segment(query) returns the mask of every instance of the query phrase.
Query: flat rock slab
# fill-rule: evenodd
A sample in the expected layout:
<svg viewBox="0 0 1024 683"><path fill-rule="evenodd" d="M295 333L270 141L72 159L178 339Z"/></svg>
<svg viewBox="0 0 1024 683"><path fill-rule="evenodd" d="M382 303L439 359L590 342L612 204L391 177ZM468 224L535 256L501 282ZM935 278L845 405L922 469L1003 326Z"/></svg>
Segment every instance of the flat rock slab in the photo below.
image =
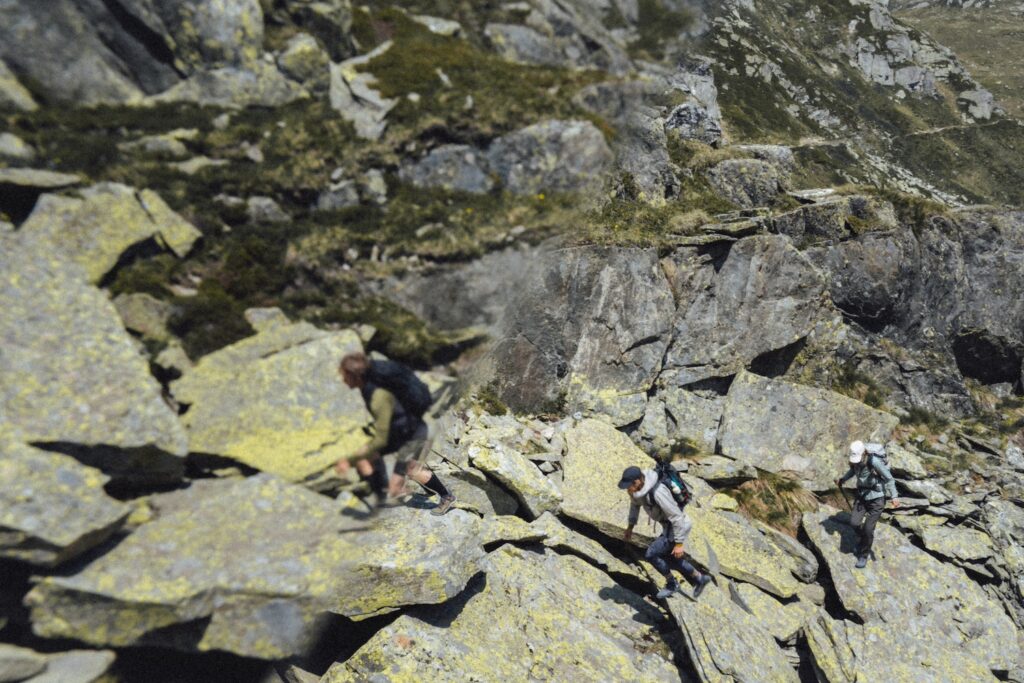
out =
<svg viewBox="0 0 1024 683"><path fill-rule="evenodd" d="M62 252L85 269L90 282L98 283L115 267L124 252L132 246L153 238L179 256L185 256L202 233L170 209L157 194L149 190L138 191L122 184L103 183L81 191L82 199L45 194L21 228L21 232Z"/></svg>
<svg viewBox="0 0 1024 683"><path fill-rule="evenodd" d="M441 608L404 615L375 635L346 662L334 665L322 679L326 683L375 680L388 681L419 680L428 670L433 681L518 681L522 680L585 681L630 680L679 681L680 673L671 662L650 651L659 638L652 625L660 619L656 610L637 595L616 584L606 574L576 557L504 546L485 560L486 581L480 590Z"/></svg>
<svg viewBox="0 0 1024 683"><path fill-rule="evenodd" d="M69 651L46 655L46 667L42 672L31 678L27 679L24 683L93 683L101 680L114 662L116 657L114 651L104 650L73 650Z"/></svg>
<svg viewBox="0 0 1024 683"><path fill-rule="evenodd" d="M943 648L960 649L969 657L993 670L1009 670L1015 665L1019 652L1017 629L998 603L991 598L958 567L941 562L913 545L907 538L887 524L881 522L876 529L873 551L875 558L864 571L855 569L852 551L856 542L855 531L847 524L848 515L824 512L804 514L803 527L811 542L827 563L836 592L844 607L870 626L880 621L907 634L942 634L948 643Z"/></svg>
<svg viewBox="0 0 1024 683"><path fill-rule="evenodd" d="M621 538L626 527L629 504L628 494L617 487L624 468L635 465L645 470L654 466L654 461L634 444L629 437L605 422L595 419L585 419L566 432L566 451L563 461L564 480L562 485L563 501L561 510L564 515L588 524L614 538Z"/></svg>
<svg viewBox="0 0 1024 683"><path fill-rule="evenodd" d="M834 392L742 372L734 380L726 400L719 440L722 454L770 472L792 471L798 474L806 487L820 491L833 487L832 481L847 468L845 456L850 442L858 439L885 442L898 423L896 417Z"/></svg>
<svg viewBox="0 0 1024 683"><path fill-rule="evenodd" d="M82 465L69 456L43 451L20 443L0 428L0 557L18 560L41 566L52 567L102 542L121 526L131 510L128 506L106 495L103 487L110 479L98 470Z"/></svg>
<svg viewBox="0 0 1024 683"><path fill-rule="evenodd" d="M477 571L480 557L478 519L458 509L438 520L420 510L405 508L386 511L373 527L343 512L342 506L329 499L266 474L244 479L209 481L204 485L154 497L155 520L143 525L110 551L71 576L46 577L26 596L36 634L46 637L67 637L102 646L158 645L188 651L222 650L249 657L277 660L301 653L309 643L320 616L328 610L357 618L382 613L410 604L442 602L458 594Z"/></svg>
<svg viewBox="0 0 1024 683"><path fill-rule="evenodd" d="M532 519L537 517L547 511L556 511L562 499L561 492L526 456L515 450L496 443L481 442L470 443L467 448L472 464L508 488L521 502L525 513Z"/></svg>
<svg viewBox="0 0 1024 683"><path fill-rule="evenodd" d="M725 586L712 584L705 589L698 601L693 601L689 596L677 595L668 600L669 609L680 626L692 662L702 683L751 683L765 681L784 683L797 683L799 679L769 629L755 616L747 613L732 600Z"/></svg>
<svg viewBox="0 0 1024 683"><path fill-rule="evenodd" d="M191 370L170 386L176 400L191 406L181 419L188 432L190 451L232 458L257 469L297 481L317 473L353 452L368 439L362 429L371 419L359 393L342 384L337 368L344 355L363 349L359 338L353 331L325 332L305 323L290 324L285 320L263 326L258 334L203 357Z"/></svg>
<svg viewBox="0 0 1024 683"><path fill-rule="evenodd" d="M852 683L877 680L922 683L994 682L998 680L984 664L976 660L966 652L930 633L904 631L903 626L875 622L865 625L833 619L822 609L804 628L809 648L820 680L830 683Z"/></svg>
<svg viewBox="0 0 1024 683"><path fill-rule="evenodd" d="M0 235L0 300L5 301L5 314L0 317L0 403L0 421L19 431L24 442L57 444L73 451L74 456L121 480L137 482L177 481L181 477L188 439L176 415L162 399L160 386L150 373L147 361L137 352L116 311L104 293L88 284L80 267L18 233Z"/></svg>
<svg viewBox="0 0 1024 683"><path fill-rule="evenodd" d="M81 176L42 170L23 168L0 168L0 186L7 185L23 188L43 190L59 189L79 184L82 180Z"/></svg>

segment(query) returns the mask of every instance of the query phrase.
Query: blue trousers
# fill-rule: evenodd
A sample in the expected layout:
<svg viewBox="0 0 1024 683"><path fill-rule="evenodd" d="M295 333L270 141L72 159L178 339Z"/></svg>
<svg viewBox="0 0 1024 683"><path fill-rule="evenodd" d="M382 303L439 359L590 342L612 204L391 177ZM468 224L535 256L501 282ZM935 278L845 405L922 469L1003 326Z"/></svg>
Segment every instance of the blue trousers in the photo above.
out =
<svg viewBox="0 0 1024 683"><path fill-rule="evenodd" d="M664 533L653 541L646 550L645 557L664 577L671 579L671 569L674 568L681 572L689 580L697 576L698 572L692 564L683 558L674 558L671 554L675 543Z"/></svg>

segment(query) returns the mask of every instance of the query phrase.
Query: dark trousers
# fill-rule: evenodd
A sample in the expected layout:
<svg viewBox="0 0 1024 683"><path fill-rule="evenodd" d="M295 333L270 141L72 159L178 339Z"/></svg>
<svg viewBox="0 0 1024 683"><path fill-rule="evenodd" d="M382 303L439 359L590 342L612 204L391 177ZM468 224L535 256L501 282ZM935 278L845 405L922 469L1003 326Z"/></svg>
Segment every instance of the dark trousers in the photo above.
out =
<svg viewBox="0 0 1024 683"><path fill-rule="evenodd" d="M855 552L857 558L867 556L873 546L875 528L885 507L885 498L881 497L868 501L864 501L858 497L855 502L851 516L851 524L858 533L858 542Z"/></svg>
<svg viewBox="0 0 1024 683"><path fill-rule="evenodd" d="M671 553L675 544L667 535L663 534L653 541L648 547L644 557L666 578L671 579L671 569L675 568L684 574L687 579L692 579L697 575L697 571L693 565L685 559L672 557Z"/></svg>

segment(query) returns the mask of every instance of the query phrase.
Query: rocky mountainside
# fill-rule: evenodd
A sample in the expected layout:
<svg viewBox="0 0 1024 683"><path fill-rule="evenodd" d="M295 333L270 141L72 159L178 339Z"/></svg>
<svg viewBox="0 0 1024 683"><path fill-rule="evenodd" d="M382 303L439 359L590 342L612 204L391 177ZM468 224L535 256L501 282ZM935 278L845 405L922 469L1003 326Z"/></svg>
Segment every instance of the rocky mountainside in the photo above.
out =
<svg viewBox="0 0 1024 683"><path fill-rule="evenodd" d="M1024 198L1020 2L529 0L523 2L240 0L194 3L159 0L0 0L0 449L0 681L148 681L653 680L717 682L1024 681ZM411 364L433 392L431 466L457 495L457 508L438 518L420 493L368 516L364 484L332 467L367 441L368 410L336 376L340 358L357 350ZM687 553L716 580L701 596L652 597L661 578L641 553L657 531L644 520L626 543L628 498L616 485L625 466L649 466L668 458L694 491ZM855 570L847 493L835 487L853 439L885 443L902 506L883 515L868 568Z"/></svg>

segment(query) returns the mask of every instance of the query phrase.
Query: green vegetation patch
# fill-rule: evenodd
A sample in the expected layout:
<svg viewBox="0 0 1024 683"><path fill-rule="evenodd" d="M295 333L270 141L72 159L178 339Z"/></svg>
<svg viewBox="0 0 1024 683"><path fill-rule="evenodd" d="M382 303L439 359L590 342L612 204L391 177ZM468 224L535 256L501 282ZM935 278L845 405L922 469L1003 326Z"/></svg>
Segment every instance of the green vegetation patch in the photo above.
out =
<svg viewBox="0 0 1024 683"><path fill-rule="evenodd" d="M638 37L630 46L630 53L635 58L657 60L664 58L667 50L679 42L680 36L694 27L697 20L697 13L694 9L670 6L665 0L639 0L637 4L638 18L636 26Z"/></svg>
<svg viewBox="0 0 1024 683"><path fill-rule="evenodd" d="M758 478L724 490L724 492L737 500L740 512L748 517L759 521L795 537L800 525L803 513L818 510L819 502L813 492L803 488L795 477L758 470Z"/></svg>
<svg viewBox="0 0 1024 683"><path fill-rule="evenodd" d="M885 403L886 394L884 390L873 378L857 369L854 363L850 362L842 365L838 368L831 386L831 390L853 398L875 408L881 409Z"/></svg>

